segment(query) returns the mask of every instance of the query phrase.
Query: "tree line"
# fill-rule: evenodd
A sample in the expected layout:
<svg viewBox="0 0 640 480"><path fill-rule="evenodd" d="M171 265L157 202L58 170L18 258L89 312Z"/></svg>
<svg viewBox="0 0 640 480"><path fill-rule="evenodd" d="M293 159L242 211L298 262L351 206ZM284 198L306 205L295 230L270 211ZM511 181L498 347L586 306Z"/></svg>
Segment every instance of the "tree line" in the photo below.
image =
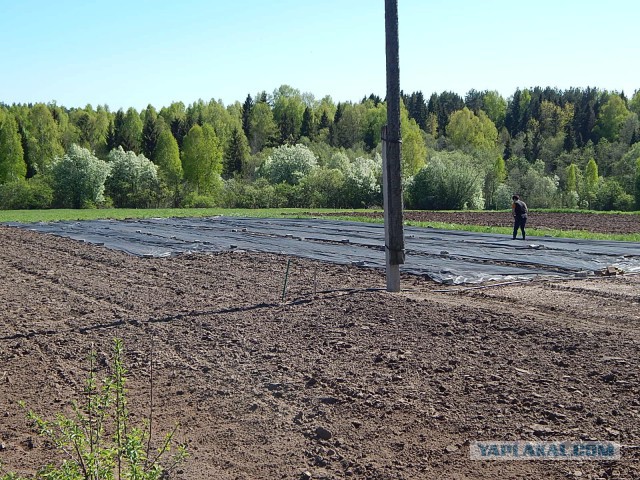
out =
<svg viewBox="0 0 640 480"><path fill-rule="evenodd" d="M381 129L386 121L386 103L374 93L357 102L335 102L328 96L318 99L285 84L269 94L264 91L226 106L220 101L175 102L158 110L151 105L141 111L131 108L111 112L108 106L68 108L54 104L0 104L0 208L100 207L217 206L242 207L364 207L381 205ZM609 210L640 209L640 90L628 99L625 94L592 88L562 90L537 87L516 91L507 99L495 91L469 91L464 98L453 92L433 93L427 100L421 92L402 93L402 164L406 207L428 209L507 208L512 192L521 194L532 208L564 207Z"/></svg>

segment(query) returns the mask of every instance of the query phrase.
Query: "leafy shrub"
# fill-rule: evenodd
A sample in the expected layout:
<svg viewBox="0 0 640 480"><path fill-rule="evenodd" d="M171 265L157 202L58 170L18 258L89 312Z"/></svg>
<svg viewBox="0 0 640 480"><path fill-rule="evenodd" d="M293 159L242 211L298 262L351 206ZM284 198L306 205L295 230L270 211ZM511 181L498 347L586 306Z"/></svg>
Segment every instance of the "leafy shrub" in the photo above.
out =
<svg viewBox="0 0 640 480"><path fill-rule="evenodd" d="M182 200L182 208L211 208L215 207L219 205L219 200L216 196L199 194L198 192L189 192Z"/></svg>
<svg viewBox="0 0 640 480"><path fill-rule="evenodd" d="M624 191L623 187L615 180L610 178L606 178L599 183L596 193L594 203L594 208L598 210L603 210L608 211L612 210L621 211L633 211L635 204L634 197Z"/></svg>
<svg viewBox="0 0 640 480"><path fill-rule="evenodd" d="M0 208L9 210L20 209L43 209L50 208L53 201L53 189L47 180L37 175L29 180L19 179L0 185Z"/></svg>
<svg viewBox="0 0 640 480"><path fill-rule="evenodd" d="M191 188L185 187L184 192L184 196L181 202L181 207L188 208L210 208L219 206L223 204L225 183L219 174L214 174L210 180L210 184L207 193L203 193L196 187L191 186Z"/></svg>
<svg viewBox="0 0 640 480"><path fill-rule="evenodd" d="M224 188L222 195L222 205L227 208L272 208L283 207L286 205L287 199L276 193L276 188L263 178L261 178L252 183L247 182L237 179L232 179L225 181Z"/></svg>
<svg viewBox="0 0 640 480"><path fill-rule="evenodd" d="M125 385L127 372L124 365L122 340L114 339L112 373L101 382L97 380L94 372L96 355L93 351L90 357L90 371L85 383L82 403L73 402L73 415L69 416L59 413L54 420L47 420L32 411L28 411L27 417L40 435L57 447L63 460L59 466L49 465L41 469L35 477L50 480L111 480L120 479L157 480L167 477L171 470L184 461L188 455L184 446L179 445L175 454L169 456L177 426L161 440L158 450L151 450L152 440L149 425L135 426L130 419ZM0 480L24 480L15 474L7 473L0 476ZM168 466L161 463L168 456Z"/></svg>
<svg viewBox="0 0 640 480"><path fill-rule="evenodd" d="M469 156L461 153L449 154L441 152L435 154L431 162L417 173L408 188L409 207L419 209L434 209L459 210L464 208L475 207L482 203L482 173L472 166Z"/></svg>
<svg viewBox="0 0 640 480"><path fill-rule="evenodd" d="M305 204L300 206L316 208L322 207L339 208L344 205L344 200L343 193L345 180L344 175L339 169L331 168L317 168L301 180L300 187L300 200Z"/></svg>
<svg viewBox="0 0 640 480"><path fill-rule="evenodd" d="M349 169L350 163L349 157L342 151L334 151L324 166L331 169L337 169L344 173Z"/></svg>
<svg viewBox="0 0 640 480"><path fill-rule="evenodd" d="M363 157L359 157L349 165L345 173L344 188L344 201L346 207L357 208L369 207L369 206L382 203L382 191L381 187L382 167L382 160L379 154L376 154L374 159Z"/></svg>
<svg viewBox="0 0 640 480"><path fill-rule="evenodd" d="M104 200L104 190L105 182L110 170L109 164L97 158L88 150L73 144L70 148L68 153L61 158L55 159L51 170L55 204L60 207L69 208L86 208L95 207Z"/></svg>
<svg viewBox="0 0 640 480"><path fill-rule="evenodd" d="M540 208L547 208L558 207L561 203L561 197L559 189L559 178L556 176L545 175L545 166L543 160L537 160L532 165L525 162L518 162L510 172L508 178L507 183L511 188L513 193L519 194L529 207Z"/></svg>
<svg viewBox="0 0 640 480"><path fill-rule="evenodd" d="M108 158L110 169L110 174L105 183L106 192L112 199L115 206L123 208L147 208L152 206L156 203L160 192L159 188L158 167L142 155L137 155L131 151L125 152L121 146L109 153Z"/></svg>
<svg viewBox="0 0 640 480"><path fill-rule="evenodd" d="M317 165L317 159L311 150L303 145L300 144L296 145L284 145L275 149L262 166L261 171L262 176L268 179L271 184L275 185L283 182L292 185L298 184L302 178L311 172Z"/></svg>
<svg viewBox="0 0 640 480"><path fill-rule="evenodd" d="M495 192L494 196L495 206L496 209L506 209L510 208L512 204L512 200L513 192L511 188L503 183L498 185Z"/></svg>

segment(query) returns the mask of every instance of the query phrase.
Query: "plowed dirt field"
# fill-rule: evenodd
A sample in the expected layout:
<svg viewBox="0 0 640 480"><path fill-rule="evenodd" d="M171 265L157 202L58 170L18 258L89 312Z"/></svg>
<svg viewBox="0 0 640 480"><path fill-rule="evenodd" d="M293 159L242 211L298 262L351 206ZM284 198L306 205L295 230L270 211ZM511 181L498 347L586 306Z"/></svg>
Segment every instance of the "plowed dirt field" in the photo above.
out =
<svg viewBox="0 0 640 480"><path fill-rule="evenodd" d="M136 421L149 415L151 361L153 365L153 424L156 442L178 422L177 438L186 443L191 456L170 478L191 479L359 478L364 479L640 479L640 276L533 282L476 289L449 290L421 278L404 277L402 294L386 294L381 271L292 259L284 303L282 297L287 258L276 255L240 253L184 255L170 258L139 258L91 245L21 229L0 228L0 460L7 470L26 474L61 456L30 429L18 401L50 418L59 411L70 412L70 401L80 398L88 366L86 358L93 345L103 365L108 362L113 337L123 338L129 370L129 407ZM477 461L469 459L470 440L611 440L623 445L620 461Z"/></svg>

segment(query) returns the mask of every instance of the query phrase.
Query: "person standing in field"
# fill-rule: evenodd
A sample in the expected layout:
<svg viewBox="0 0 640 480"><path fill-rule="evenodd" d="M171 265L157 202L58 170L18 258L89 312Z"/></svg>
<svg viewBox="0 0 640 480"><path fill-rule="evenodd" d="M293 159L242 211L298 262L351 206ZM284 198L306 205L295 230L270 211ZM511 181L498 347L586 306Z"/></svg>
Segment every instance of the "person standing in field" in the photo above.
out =
<svg viewBox="0 0 640 480"><path fill-rule="evenodd" d="M526 238L525 227L527 219L528 208L524 201L520 200L519 195L513 195L512 198L513 201L512 206L512 213L514 218L514 222L513 239L515 240L517 236L518 229L520 229L522 233L522 239L525 240Z"/></svg>

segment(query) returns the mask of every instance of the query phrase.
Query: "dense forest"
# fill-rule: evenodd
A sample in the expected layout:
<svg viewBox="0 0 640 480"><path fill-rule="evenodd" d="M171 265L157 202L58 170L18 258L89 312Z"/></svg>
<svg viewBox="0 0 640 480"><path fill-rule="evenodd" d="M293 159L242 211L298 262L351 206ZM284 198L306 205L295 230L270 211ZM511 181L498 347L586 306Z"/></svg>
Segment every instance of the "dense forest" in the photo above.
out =
<svg viewBox="0 0 640 480"><path fill-rule="evenodd" d="M335 103L329 96L319 99L284 84L271 94L263 92L227 106L217 100L199 100L187 106L178 101L158 110L151 105L140 112L133 108L111 112L108 106L68 108L54 104L0 104L0 209L47 208L146 207L368 207L381 205L381 128L387 120L384 99L372 94L357 102ZM506 100L497 91L469 91L464 98L454 92L433 93L427 100L421 92L402 94L402 164L406 208L433 209L506 209L513 193L521 194L531 208L577 208L607 210L640 210L640 89L632 97L595 88L561 90L536 87L517 91Z"/></svg>

